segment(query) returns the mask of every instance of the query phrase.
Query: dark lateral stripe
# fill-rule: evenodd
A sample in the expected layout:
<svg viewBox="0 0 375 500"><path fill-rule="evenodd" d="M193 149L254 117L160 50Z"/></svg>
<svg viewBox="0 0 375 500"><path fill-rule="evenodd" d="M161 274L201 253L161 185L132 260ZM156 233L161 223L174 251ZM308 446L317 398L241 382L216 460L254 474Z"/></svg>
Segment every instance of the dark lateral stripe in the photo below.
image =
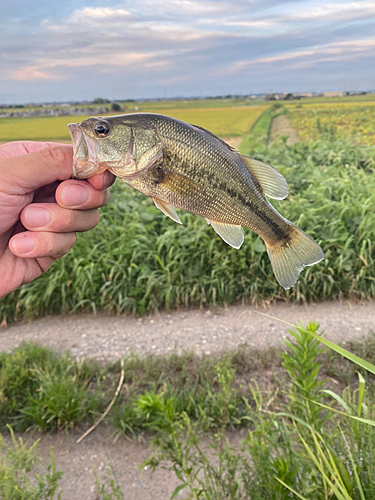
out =
<svg viewBox="0 0 375 500"><path fill-rule="evenodd" d="M220 179L215 171L210 170L210 171L195 167L188 163L180 160L175 156L169 152L164 151L164 160L171 165L177 164L182 171L188 171L192 179L196 182L202 184L205 180L209 185L210 187L225 192L231 199L236 199L243 205L247 207L272 230L277 239L287 241L290 239L289 234L282 229L276 221L269 217L251 200L247 198L241 193L231 188Z"/></svg>

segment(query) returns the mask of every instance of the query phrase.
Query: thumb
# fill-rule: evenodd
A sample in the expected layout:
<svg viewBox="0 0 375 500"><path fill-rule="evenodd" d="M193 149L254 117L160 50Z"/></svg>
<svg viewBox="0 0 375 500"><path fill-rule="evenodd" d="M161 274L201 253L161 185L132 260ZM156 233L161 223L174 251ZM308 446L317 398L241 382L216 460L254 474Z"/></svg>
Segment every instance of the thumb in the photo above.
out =
<svg viewBox="0 0 375 500"><path fill-rule="evenodd" d="M59 145L50 147L34 152L19 156L4 159L0 159L0 183L4 186L6 191L12 194L26 194L51 183L68 179L72 177L73 153L72 146L66 145Z"/></svg>

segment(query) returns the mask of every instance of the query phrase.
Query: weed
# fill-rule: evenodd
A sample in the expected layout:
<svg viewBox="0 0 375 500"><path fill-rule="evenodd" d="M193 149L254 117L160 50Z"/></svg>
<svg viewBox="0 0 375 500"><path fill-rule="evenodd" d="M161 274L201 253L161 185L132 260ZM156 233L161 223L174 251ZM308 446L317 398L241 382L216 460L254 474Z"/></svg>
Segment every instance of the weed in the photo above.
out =
<svg viewBox="0 0 375 500"><path fill-rule="evenodd" d="M12 445L8 446L0 434L0 498L3 500L51 500L56 498L58 483L64 473L58 470L57 472L52 447L50 451L51 462L46 466L47 471L41 472L40 467L41 460L37 455L37 441L28 448L20 437L17 443L17 441L10 426L7 426L11 435ZM60 499L62 493L58 493L57 498ZM31 477L34 472L34 478Z"/></svg>
<svg viewBox="0 0 375 500"><path fill-rule="evenodd" d="M106 461L107 483L109 482L109 485L101 482L98 476L96 469L94 469L95 483L95 491L98 496L98 500L122 500L124 497L121 490L120 486L118 484L110 466L110 462ZM107 485L109 487L109 491L107 491Z"/></svg>
<svg viewBox="0 0 375 500"><path fill-rule="evenodd" d="M92 412L97 411L101 402L98 389L90 390L88 386L95 375L100 381L101 375L98 366L95 362L86 362L76 361L67 355L60 356L48 349L33 344L23 343L10 354L2 353L0 357L0 423L12 422L17 429L24 430L31 426L43 430L58 428L73 427Z"/></svg>

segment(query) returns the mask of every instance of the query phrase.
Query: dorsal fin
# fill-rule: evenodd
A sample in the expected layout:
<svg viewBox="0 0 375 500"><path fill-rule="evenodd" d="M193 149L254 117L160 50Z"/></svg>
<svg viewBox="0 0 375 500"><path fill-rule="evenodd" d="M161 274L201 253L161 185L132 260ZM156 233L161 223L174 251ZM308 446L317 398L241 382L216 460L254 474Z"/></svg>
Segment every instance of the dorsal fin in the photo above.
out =
<svg viewBox="0 0 375 500"><path fill-rule="evenodd" d="M237 150L223 140L218 137L210 131L200 126L191 124L194 127L206 133L212 137L216 139L220 142L227 148L231 151L235 151Z"/></svg>
<svg viewBox="0 0 375 500"><path fill-rule="evenodd" d="M244 155L239 155L247 167L258 181L265 195L274 199L283 199L287 197L288 193L288 186L286 180L279 171L267 164Z"/></svg>

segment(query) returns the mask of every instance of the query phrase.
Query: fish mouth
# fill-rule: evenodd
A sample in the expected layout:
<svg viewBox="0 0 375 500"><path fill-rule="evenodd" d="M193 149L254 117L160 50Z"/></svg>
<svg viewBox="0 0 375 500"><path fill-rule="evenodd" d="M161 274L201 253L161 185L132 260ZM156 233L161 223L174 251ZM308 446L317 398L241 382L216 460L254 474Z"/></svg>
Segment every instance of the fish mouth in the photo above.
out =
<svg viewBox="0 0 375 500"><path fill-rule="evenodd" d="M80 124L76 123L71 123L67 125L71 136L73 147L73 157L72 178L85 179L93 175L101 173L109 167L107 165L98 163L97 159L98 151L96 141L85 137Z"/></svg>

